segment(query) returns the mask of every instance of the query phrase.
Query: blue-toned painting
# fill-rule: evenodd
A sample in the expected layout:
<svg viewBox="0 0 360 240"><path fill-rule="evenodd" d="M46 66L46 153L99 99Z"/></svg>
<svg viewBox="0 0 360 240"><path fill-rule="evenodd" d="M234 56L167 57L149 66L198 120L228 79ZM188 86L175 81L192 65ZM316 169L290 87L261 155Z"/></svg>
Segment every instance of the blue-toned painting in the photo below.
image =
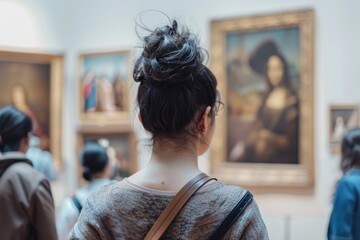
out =
<svg viewBox="0 0 360 240"><path fill-rule="evenodd" d="M119 112L128 110L126 104L128 72L129 66L129 55L125 52L112 52L114 53L94 54L84 55L81 68L82 70L82 86L83 105L82 107L84 112Z"/></svg>

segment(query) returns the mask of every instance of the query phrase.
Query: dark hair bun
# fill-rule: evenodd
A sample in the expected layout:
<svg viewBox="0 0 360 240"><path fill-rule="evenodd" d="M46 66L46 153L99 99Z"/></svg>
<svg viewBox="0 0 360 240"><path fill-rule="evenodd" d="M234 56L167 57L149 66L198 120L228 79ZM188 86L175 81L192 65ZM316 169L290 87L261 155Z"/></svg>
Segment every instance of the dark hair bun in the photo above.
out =
<svg viewBox="0 0 360 240"><path fill-rule="evenodd" d="M91 174L93 173L100 172L104 169L108 162L108 157L106 148L101 145L95 141L88 141L84 146L81 155L81 163L83 167L83 178L89 181L91 180Z"/></svg>
<svg viewBox="0 0 360 240"><path fill-rule="evenodd" d="M193 76L200 70L203 68L203 54L198 44L197 38L186 30L180 32L176 21L173 21L172 26L165 26L160 28L156 28L150 35L144 38L144 49L142 55L135 64L134 77L135 81L140 82L144 80L149 83L156 84L182 83L186 83L193 80Z"/></svg>
<svg viewBox="0 0 360 240"><path fill-rule="evenodd" d="M187 129L191 121L195 122L195 116L197 112L203 112L207 106L214 107L216 99L216 88L217 82L215 77L212 73L203 63L205 50L200 47L197 38L186 29L179 32L177 22L173 21L171 26L168 25L163 27L157 28L147 36L143 38L144 42L143 52L135 63L133 75L135 81L140 83L138 90L137 99L140 111L141 120L145 129L153 134L154 139L161 136L176 138L186 142L185 133L190 133L195 137L194 130L197 128Z"/></svg>
<svg viewBox="0 0 360 240"><path fill-rule="evenodd" d="M91 181L91 172L89 168L85 166L83 166L83 178L88 181Z"/></svg>

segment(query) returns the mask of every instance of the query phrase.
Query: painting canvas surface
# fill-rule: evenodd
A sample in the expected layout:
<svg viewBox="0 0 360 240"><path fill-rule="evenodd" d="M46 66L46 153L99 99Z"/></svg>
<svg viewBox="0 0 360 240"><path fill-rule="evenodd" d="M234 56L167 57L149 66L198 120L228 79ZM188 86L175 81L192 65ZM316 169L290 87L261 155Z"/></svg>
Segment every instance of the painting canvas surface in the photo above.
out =
<svg viewBox="0 0 360 240"><path fill-rule="evenodd" d="M357 108L339 108L341 109L333 108L330 113L330 143L333 144L340 144L345 133L349 130L353 128L358 127L358 123L359 113Z"/></svg>
<svg viewBox="0 0 360 240"><path fill-rule="evenodd" d="M126 103L126 85L128 73L128 59L127 55L120 53L115 53L111 54L100 54L85 56L82 62L82 83L83 111L87 113L92 112L118 112L127 110Z"/></svg>
<svg viewBox="0 0 360 240"><path fill-rule="evenodd" d="M257 163L275 163L298 164L299 160L298 154L299 142L299 120L300 102L299 98L300 76L300 30L297 26L271 29L227 33L225 41L227 90L227 135L228 139L227 154L227 161L234 162Z"/></svg>
<svg viewBox="0 0 360 240"><path fill-rule="evenodd" d="M45 151L49 149L50 126L50 65L48 64L25 63L4 61L0 61L0 82L1 86L0 103L0 107L11 105L26 113L31 117L33 124L33 133L42 140L42 147Z"/></svg>

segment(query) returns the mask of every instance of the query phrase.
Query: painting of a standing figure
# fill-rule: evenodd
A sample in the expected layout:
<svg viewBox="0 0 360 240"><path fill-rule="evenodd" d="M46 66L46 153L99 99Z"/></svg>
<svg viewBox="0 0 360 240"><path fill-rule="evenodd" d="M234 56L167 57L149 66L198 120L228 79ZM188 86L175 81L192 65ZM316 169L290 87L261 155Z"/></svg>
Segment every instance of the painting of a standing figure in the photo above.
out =
<svg viewBox="0 0 360 240"><path fill-rule="evenodd" d="M128 101L128 84L130 69L130 55L128 51L113 51L109 52L104 52L83 54L79 56L79 111L81 120L88 120L95 123L97 119L104 120L112 120L122 118L121 116L129 112Z"/></svg>
<svg viewBox="0 0 360 240"><path fill-rule="evenodd" d="M331 152L334 154L340 154L341 150L341 142L344 136L350 129L355 128L359 126L359 108L358 104L355 103L351 104L339 104L331 105L329 109L329 141Z"/></svg>

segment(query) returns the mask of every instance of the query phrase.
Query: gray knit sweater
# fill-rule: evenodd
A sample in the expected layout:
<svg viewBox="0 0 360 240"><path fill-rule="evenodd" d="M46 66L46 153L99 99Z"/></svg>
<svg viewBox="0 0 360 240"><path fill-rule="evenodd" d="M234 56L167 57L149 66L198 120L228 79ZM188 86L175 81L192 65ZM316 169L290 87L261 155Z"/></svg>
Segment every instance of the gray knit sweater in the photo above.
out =
<svg viewBox="0 0 360 240"><path fill-rule="evenodd" d="M82 211L78 221L70 233L69 239L143 239L154 223L177 192L161 191L146 188L136 185L125 179L121 182L104 187L90 196L87 201ZM214 181L206 185L197 192L187 203L177 216L161 239L208 239L217 228L222 221L238 202L246 192L243 188L226 185ZM268 239L268 234L257 205L254 199L236 221L227 233L224 239Z"/></svg>

